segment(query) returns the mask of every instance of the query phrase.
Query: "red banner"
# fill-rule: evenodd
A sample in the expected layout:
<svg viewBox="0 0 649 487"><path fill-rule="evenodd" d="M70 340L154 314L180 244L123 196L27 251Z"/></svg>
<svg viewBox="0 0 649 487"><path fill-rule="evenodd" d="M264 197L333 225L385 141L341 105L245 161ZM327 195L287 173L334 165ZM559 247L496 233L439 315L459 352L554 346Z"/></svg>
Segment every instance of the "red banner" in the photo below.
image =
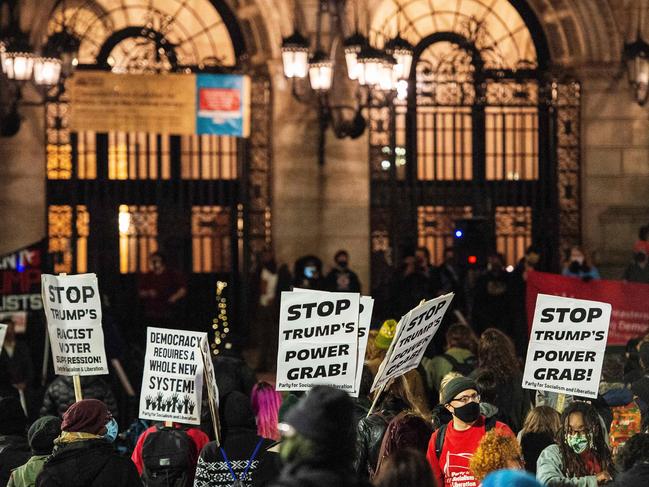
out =
<svg viewBox="0 0 649 487"><path fill-rule="evenodd" d="M528 334L531 329L537 294L544 294L605 302L612 304L612 313L607 345L625 345L629 339L640 337L649 333L649 285L622 281L596 280L585 282L582 279L541 272L529 272L527 276L527 293L526 300L528 323Z"/></svg>

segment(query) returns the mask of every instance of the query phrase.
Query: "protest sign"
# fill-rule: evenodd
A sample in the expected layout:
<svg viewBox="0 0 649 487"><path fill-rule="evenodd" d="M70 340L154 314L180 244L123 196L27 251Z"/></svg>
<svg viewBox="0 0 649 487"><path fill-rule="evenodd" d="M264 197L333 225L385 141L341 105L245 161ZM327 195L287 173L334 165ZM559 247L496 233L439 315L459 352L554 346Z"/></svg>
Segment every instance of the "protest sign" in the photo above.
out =
<svg viewBox="0 0 649 487"><path fill-rule="evenodd" d="M280 391L289 390L308 390L316 385L329 385L351 393L355 386L358 345L359 297L358 293L288 292L283 292L281 296L276 390Z"/></svg>
<svg viewBox="0 0 649 487"><path fill-rule="evenodd" d="M5 338L6 333L8 326L9 325L4 324L0 324L0 353L2 350L3 345Z"/></svg>
<svg viewBox="0 0 649 487"><path fill-rule="evenodd" d="M101 324L101 305L96 274L64 275L59 276L44 274L41 281L42 287L41 292L46 315L55 371L59 375L95 375L108 374L107 362L105 353L103 332Z"/></svg>
<svg viewBox="0 0 649 487"><path fill-rule="evenodd" d="M428 345L437 331L448 308L454 296L452 292L419 305L404 316L397 325L397 331L385 358L380 367L371 389L373 391L383 387L391 379L402 375L418 366Z"/></svg>
<svg viewBox="0 0 649 487"><path fill-rule="evenodd" d="M357 365L354 391L350 395L357 398L359 393L366 350L368 341L374 302L373 298L365 296L361 296L360 301L360 307L358 333Z"/></svg>
<svg viewBox="0 0 649 487"><path fill-rule="evenodd" d="M203 380L203 360L200 345L206 333L148 327L144 370L140 398L139 418L160 421L175 421L188 424L200 424Z"/></svg>
<svg viewBox="0 0 649 487"><path fill-rule="evenodd" d="M204 377L208 396L209 404L217 445L218 447L220 444L220 423L218 414L219 402L219 394L218 387L216 382L214 369L207 337L206 334L201 340L200 345L200 349L203 362Z"/></svg>
<svg viewBox="0 0 649 487"><path fill-rule="evenodd" d="M527 305L528 331L531 329L537 294L544 294L607 302L613 306L607 341L607 345L624 346L629 340L649 333L649 285L645 284L622 281L604 280L593 280L586 282L577 278L535 271L528 273L527 284Z"/></svg>
<svg viewBox="0 0 649 487"><path fill-rule="evenodd" d="M537 300L532 329L523 378L523 388L548 391L592 398L597 398L600 377L605 351L612 306L607 303L539 294Z"/></svg>

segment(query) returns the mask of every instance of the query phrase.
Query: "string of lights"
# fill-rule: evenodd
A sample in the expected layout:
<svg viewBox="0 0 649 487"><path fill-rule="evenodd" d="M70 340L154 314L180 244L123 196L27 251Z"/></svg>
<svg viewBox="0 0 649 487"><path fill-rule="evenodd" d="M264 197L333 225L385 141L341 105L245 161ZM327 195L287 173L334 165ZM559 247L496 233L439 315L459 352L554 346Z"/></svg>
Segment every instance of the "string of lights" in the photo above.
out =
<svg viewBox="0 0 649 487"><path fill-rule="evenodd" d="M211 345L213 355L218 355L224 349L228 350L231 349L232 345L227 339L229 332L229 321L227 311L228 305L227 298L224 291L227 286L227 282L223 281L217 281L216 288L216 299L218 311L217 317L213 319L212 327L214 331L214 339Z"/></svg>

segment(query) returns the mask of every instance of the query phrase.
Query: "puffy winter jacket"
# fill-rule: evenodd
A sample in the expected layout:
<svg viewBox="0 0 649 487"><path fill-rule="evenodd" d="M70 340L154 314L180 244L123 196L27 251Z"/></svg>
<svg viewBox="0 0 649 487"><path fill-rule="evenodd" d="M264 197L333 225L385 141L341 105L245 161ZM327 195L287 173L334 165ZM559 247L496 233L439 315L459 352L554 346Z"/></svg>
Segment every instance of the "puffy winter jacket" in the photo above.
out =
<svg viewBox="0 0 649 487"><path fill-rule="evenodd" d="M111 444L101 438L75 442L59 446L46 462L36 482L36 487L141 487L141 483L136 467L129 458L118 455Z"/></svg>
<svg viewBox="0 0 649 487"><path fill-rule="evenodd" d="M50 415L62 417L68 407L75 402L75 398L73 380L71 376L59 376L47 387L40 412L40 416ZM81 384L84 398L89 399L98 399L105 403L112 415L117 418L118 412L117 403L109 385L99 376L81 376Z"/></svg>

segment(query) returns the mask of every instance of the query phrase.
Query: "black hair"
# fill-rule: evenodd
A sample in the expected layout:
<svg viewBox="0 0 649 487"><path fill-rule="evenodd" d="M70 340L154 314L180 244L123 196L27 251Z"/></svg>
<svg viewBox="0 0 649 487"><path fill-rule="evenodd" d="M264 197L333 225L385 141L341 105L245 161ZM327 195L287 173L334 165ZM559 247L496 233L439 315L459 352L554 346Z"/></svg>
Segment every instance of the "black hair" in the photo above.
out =
<svg viewBox="0 0 649 487"><path fill-rule="evenodd" d="M428 248L423 246L421 246L416 248L416 251L421 251L425 254L427 259L430 260L430 252Z"/></svg>
<svg viewBox="0 0 649 487"><path fill-rule="evenodd" d="M479 369L474 379L479 393L481 397L481 401L494 405L498 394L499 384L495 374L492 370L486 369Z"/></svg>
<svg viewBox="0 0 649 487"><path fill-rule="evenodd" d="M347 251L343 249L341 249L336 252L334 256L334 260L337 260L339 256L343 256L343 255L347 258L349 258L349 255Z"/></svg>
<svg viewBox="0 0 649 487"><path fill-rule="evenodd" d="M150 254L149 259L157 258L160 259L163 264L167 264L167 260L166 255L159 251L153 252L155 253Z"/></svg>
<svg viewBox="0 0 649 487"><path fill-rule="evenodd" d="M640 240L646 241L649 235L649 225L639 227L638 236Z"/></svg>
<svg viewBox="0 0 649 487"><path fill-rule="evenodd" d="M601 380L605 382L623 382L624 374L624 360L622 356L618 354L609 353L605 355L602 368Z"/></svg>
<svg viewBox="0 0 649 487"><path fill-rule="evenodd" d="M630 438L619 451L616 460L616 464L621 471L626 471L633 467L636 463L643 462L649 462L649 434L645 433L638 433Z"/></svg>
<svg viewBox="0 0 649 487"><path fill-rule="evenodd" d="M525 251L525 254L535 253L540 255L541 253L541 248L537 245L533 245L535 244L528 246Z"/></svg>
<svg viewBox="0 0 649 487"><path fill-rule="evenodd" d="M561 419L561 426L557 434L557 441L562 459L563 473L568 477L581 477L593 475L593 472L589 471L582 457L578 454L567 444L566 437L570 430L569 425L570 416L574 413L578 413L582 414L586 433L590 443L590 449L600 466L602 471L607 471L612 474L613 468L613 464L610 450L607 443L603 429L602 422L595 408L586 402L576 401L569 405L563 412Z"/></svg>

